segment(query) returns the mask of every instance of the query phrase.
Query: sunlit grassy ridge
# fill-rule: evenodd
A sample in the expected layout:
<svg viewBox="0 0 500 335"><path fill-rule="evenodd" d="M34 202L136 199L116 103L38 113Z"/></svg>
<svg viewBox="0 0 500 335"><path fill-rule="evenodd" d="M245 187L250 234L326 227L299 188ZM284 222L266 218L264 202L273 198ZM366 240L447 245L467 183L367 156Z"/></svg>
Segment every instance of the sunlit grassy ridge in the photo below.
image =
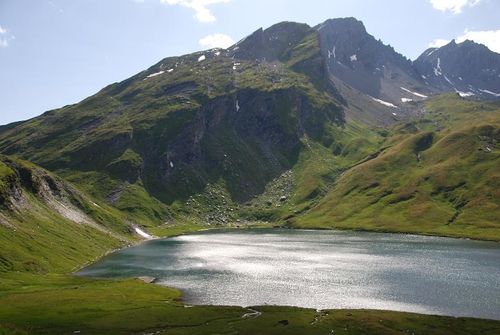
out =
<svg viewBox="0 0 500 335"><path fill-rule="evenodd" d="M496 105L467 101L451 95L431 99L426 105L426 113L422 119L395 128L382 146L387 148L376 157L345 171L317 206L296 222L301 226L314 226L369 229L384 231L394 231L470 237L496 240L500 239L499 224L500 150L498 145L500 138L500 111Z"/></svg>

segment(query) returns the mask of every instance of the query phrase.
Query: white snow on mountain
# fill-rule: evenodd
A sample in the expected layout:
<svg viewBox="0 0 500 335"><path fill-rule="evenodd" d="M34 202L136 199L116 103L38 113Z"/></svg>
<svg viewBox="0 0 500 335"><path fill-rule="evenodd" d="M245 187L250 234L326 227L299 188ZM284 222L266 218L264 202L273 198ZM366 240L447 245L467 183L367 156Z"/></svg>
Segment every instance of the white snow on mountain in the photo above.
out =
<svg viewBox="0 0 500 335"><path fill-rule="evenodd" d="M393 108L399 108L393 104L389 102L384 101L379 99L373 98L375 97L369 97L373 100L383 105Z"/></svg>
<svg viewBox="0 0 500 335"><path fill-rule="evenodd" d="M166 71L161 71L154 73L147 76L146 79L149 78L155 77L164 73Z"/></svg>
<svg viewBox="0 0 500 335"><path fill-rule="evenodd" d="M428 96L412 91L403 87L399 87L404 91L410 93L418 97L424 98L428 98Z"/></svg>

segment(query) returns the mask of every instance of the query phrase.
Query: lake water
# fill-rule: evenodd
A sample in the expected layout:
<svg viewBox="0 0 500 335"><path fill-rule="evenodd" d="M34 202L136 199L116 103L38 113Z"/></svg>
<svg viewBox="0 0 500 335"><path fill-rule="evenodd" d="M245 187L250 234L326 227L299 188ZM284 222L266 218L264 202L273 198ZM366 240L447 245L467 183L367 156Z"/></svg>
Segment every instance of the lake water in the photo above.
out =
<svg viewBox="0 0 500 335"><path fill-rule="evenodd" d="M500 243L407 235L358 232L273 229L254 229L250 230L217 230L160 240L149 241L138 246L121 250L80 271L79 275L108 278L150 276L158 278L160 284L182 289L185 303L199 304L253 306L266 304L299 306L321 309L382 309L457 316L467 316L500 319Z"/></svg>

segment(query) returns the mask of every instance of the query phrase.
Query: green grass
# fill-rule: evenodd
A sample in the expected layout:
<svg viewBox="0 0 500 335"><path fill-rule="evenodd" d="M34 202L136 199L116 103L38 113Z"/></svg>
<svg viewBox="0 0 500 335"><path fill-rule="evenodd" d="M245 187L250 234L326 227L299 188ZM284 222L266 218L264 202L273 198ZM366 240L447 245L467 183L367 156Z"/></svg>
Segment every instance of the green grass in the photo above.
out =
<svg viewBox="0 0 500 335"><path fill-rule="evenodd" d="M346 170L316 207L294 222L296 227L326 227L426 234L494 240L500 240L500 227L497 219L500 212L500 172L498 168L500 161L500 150L498 143L500 136L500 114L498 109L475 102L468 102L452 96L444 96L430 100L427 104L428 113L425 120L415 120L413 129L410 133L402 132L400 127L396 128L381 146L387 148L376 157Z"/></svg>
<svg viewBox="0 0 500 335"><path fill-rule="evenodd" d="M254 307L261 315L255 318L242 318L245 313L252 313L250 309L238 307L195 306L186 308L184 303L179 300L181 293L177 290L150 284L145 284L138 280L98 280L62 275L36 275L11 273L3 276L0 282L0 334L70 334L78 330L81 334L138 334L159 332L161 334L333 334L371 334L492 334L500 331L500 321L444 317L385 311L357 310L327 310L319 312L314 310L289 307Z"/></svg>
<svg viewBox="0 0 500 335"><path fill-rule="evenodd" d="M98 204L89 196L81 192L72 185L45 170L30 163L7 156L0 156L0 197L2 204L0 215L0 272L17 271L24 271L36 273L59 272L70 271L93 259L100 257L110 250L121 247L135 240L122 220L123 214L103 203Z"/></svg>

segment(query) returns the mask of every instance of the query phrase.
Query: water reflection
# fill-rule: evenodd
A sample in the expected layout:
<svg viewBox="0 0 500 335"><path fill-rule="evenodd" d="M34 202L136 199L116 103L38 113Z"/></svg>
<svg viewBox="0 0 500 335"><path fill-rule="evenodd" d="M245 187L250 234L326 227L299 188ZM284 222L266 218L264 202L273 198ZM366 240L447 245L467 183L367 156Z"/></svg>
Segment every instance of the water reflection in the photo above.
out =
<svg viewBox="0 0 500 335"><path fill-rule="evenodd" d="M321 308L356 308L385 309L459 316L470 316L500 319L500 246L496 243L405 235L350 232L273 229L273 230L214 231L149 242L114 253L78 273L85 276L111 277L152 276L158 278L161 284L182 288L186 302L196 304L237 305L245 306L269 304Z"/></svg>

